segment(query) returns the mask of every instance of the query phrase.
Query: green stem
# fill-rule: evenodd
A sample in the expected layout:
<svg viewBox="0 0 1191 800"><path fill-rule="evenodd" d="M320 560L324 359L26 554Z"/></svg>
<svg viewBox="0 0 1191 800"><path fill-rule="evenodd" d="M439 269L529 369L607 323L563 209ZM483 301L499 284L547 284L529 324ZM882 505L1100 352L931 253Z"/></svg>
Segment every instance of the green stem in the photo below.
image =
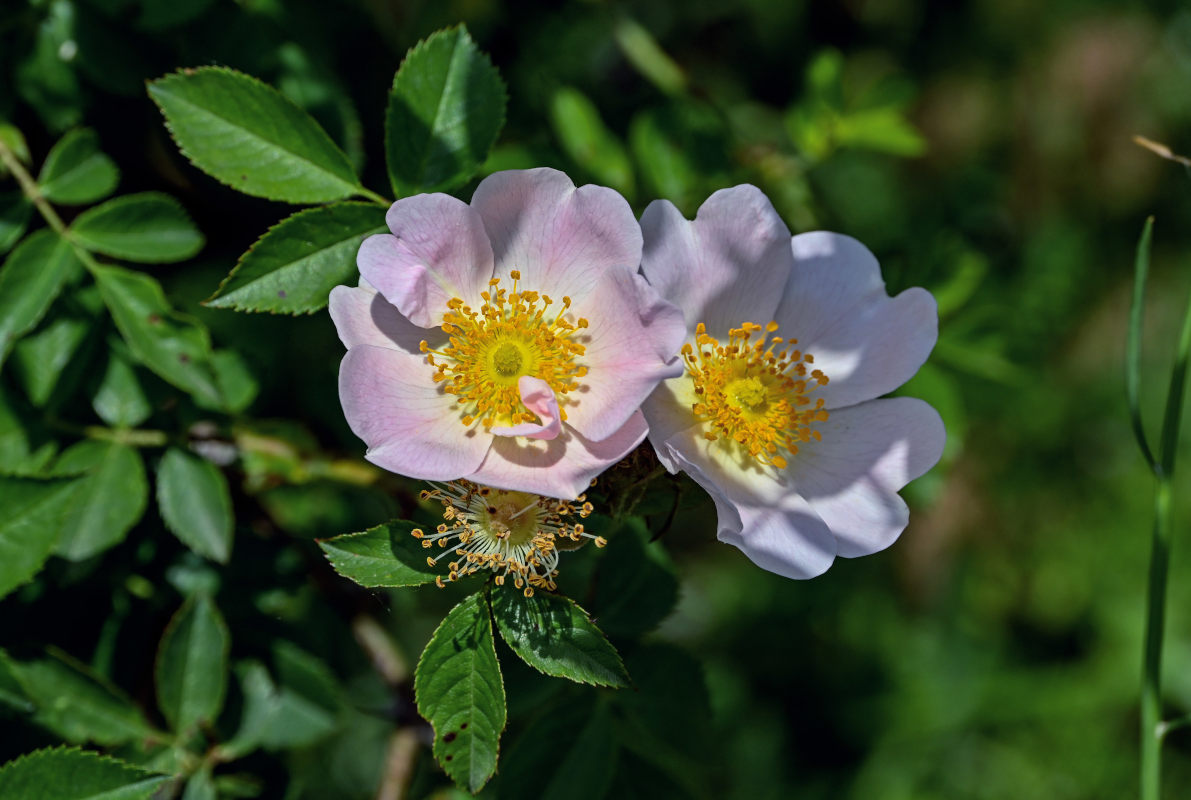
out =
<svg viewBox="0 0 1191 800"><path fill-rule="evenodd" d="M1155 496L1155 519L1149 577L1141 700L1141 800L1159 800L1161 793L1161 746L1163 734L1161 690L1161 665L1165 616L1166 589L1169 559L1171 524L1171 490L1169 476L1160 476Z"/></svg>
<svg viewBox="0 0 1191 800"><path fill-rule="evenodd" d="M378 204L387 208L392 205L392 201L371 190L364 187L358 187L358 194Z"/></svg>
<svg viewBox="0 0 1191 800"><path fill-rule="evenodd" d="M88 251L76 242L70 234L69 228L42 194L36 182L20 161L2 139L0 139L0 159L15 177L20 185L23 193L35 206L48 225L66 241L70 244L79 260L92 272L100 266Z"/></svg>

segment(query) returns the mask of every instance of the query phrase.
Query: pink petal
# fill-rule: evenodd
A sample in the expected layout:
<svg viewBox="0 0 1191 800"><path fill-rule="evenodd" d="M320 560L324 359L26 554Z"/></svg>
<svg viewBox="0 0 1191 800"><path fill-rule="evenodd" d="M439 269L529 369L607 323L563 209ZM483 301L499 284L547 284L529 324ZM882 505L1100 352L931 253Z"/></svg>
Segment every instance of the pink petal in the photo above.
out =
<svg viewBox="0 0 1191 800"><path fill-rule="evenodd" d="M387 212L386 221L393 235L380 234L369 237L361 246L357 259L361 275L413 323L422 327L438 327L449 298L458 297L474 307L481 302L479 296L494 272L492 250L480 218L467 204L446 194L422 194L396 201Z"/></svg>
<svg viewBox="0 0 1191 800"><path fill-rule="evenodd" d="M498 488L529 492L571 500L587 490L592 479L633 450L645 437L647 430L643 417L639 413L632 416L625 425L612 436L597 442L588 440L565 424L561 436L551 440L532 440L497 437L482 466L468 479Z"/></svg>
<svg viewBox="0 0 1191 800"><path fill-rule="evenodd" d="M735 546L762 569L793 579L807 579L822 574L830 567L836 554L836 541L828 527L810 504L796 494L786 494L777 499L752 495L748 485L743 485L721 471L714 461L700 458L685 447L670 448L675 462L711 495L717 510L719 539Z"/></svg>
<svg viewBox="0 0 1191 800"><path fill-rule="evenodd" d="M401 351L361 344L347 351L340 368L339 390L345 416L351 428L369 447L366 458L379 466L408 477L431 480L450 480L466 476L479 467L493 438L485 432L465 428L457 411L452 408L454 398L442 392L432 379L433 369L420 357Z"/></svg>
<svg viewBox="0 0 1191 800"><path fill-rule="evenodd" d="M367 345L403 350L412 354L419 354L419 343L425 339L433 343L442 338L440 332L413 325L382 296L372 289L337 286L331 290L329 301L329 312L342 342L349 349L362 345Z"/></svg>
<svg viewBox="0 0 1191 800"><path fill-rule="evenodd" d="M892 299L887 295L877 260L865 246L850 237L823 231L797 235L791 240L795 263L775 317L781 336L798 339L798 348L814 356L814 365L828 375L829 385L816 390L816 395L825 398L827 409L847 406L883 395L909 380L927 359L937 339L937 305L929 292L919 288L908 289Z"/></svg>
<svg viewBox="0 0 1191 800"><path fill-rule="evenodd" d="M908 509L897 492L910 481L924 474L939 461L945 442L945 430L939 414L925 402L916 398L899 397L875 400L832 411L828 421L816 424L823 441L806 443L790 461L787 471L798 489L839 540L839 556L854 557L878 552L893 543L908 523Z"/></svg>
<svg viewBox="0 0 1191 800"><path fill-rule="evenodd" d="M649 439L661 463L673 474L682 469L670 454L665 442L680 432L702 426L701 422L691 409L699 398L694 391L694 383L687 375L682 376L662 382L643 403L641 409L649 426Z"/></svg>
<svg viewBox="0 0 1191 800"><path fill-rule="evenodd" d="M586 350L580 361L590 370L580 381L584 389L568 393L567 422L589 439L602 440L619 430L661 380L681 375L685 367L677 354L687 334L681 311L661 298L642 276L625 268L615 268L606 272L592 290L576 308L576 313L590 322L584 339Z"/></svg>
<svg viewBox="0 0 1191 800"><path fill-rule="evenodd" d="M657 287L661 295L683 309L688 328L693 331L697 322L705 323L710 335L726 340L728 331L746 321L764 325L771 321L793 263L789 245L789 231L765 195L753 185L742 185L716 192L699 208L695 221L687 221L670 202L661 199L650 204L640 219L645 243L641 269L650 283Z"/></svg>
<svg viewBox="0 0 1191 800"><path fill-rule="evenodd" d="M476 189L471 204L483 220L495 255L495 275L506 283L511 270L520 270L524 288L546 294L558 301L565 295L577 300L589 294L602 272L617 265L637 271L641 254L641 231L627 202L615 190L590 184L577 189L564 173L546 167L531 170L498 172L485 178Z"/></svg>
<svg viewBox="0 0 1191 800"><path fill-rule="evenodd" d="M553 439L558 436L561 429L561 422L557 403L554 392L546 382L540 379L528 376L521 376L518 381L518 388L523 405L541 419L541 423L528 422L509 427L492 427L489 432L499 437L524 436L531 439Z"/></svg>

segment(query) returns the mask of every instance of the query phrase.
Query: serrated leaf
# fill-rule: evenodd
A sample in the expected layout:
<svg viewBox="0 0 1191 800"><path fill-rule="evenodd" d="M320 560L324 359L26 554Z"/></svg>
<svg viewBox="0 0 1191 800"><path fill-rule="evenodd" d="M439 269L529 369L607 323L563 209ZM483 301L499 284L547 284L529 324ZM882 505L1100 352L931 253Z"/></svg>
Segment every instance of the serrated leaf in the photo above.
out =
<svg viewBox="0 0 1191 800"><path fill-rule="evenodd" d="M40 569L52 551L60 533L67 509L65 501L79 485L79 480L35 479L0 475L0 549L0 598L33 577Z"/></svg>
<svg viewBox="0 0 1191 800"><path fill-rule="evenodd" d="M514 652L528 664L546 674L592 685L621 687L628 685L629 678L617 651L583 609L566 597L539 592L530 597L514 591L502 591L497 588L492 594L492 610L501 636Z"/></svg>
<svg viewBox="0 0 1191 800"><path fill-rule="evenodd" d="M427 565L427 551L411 533L416 527L411 521L398 520L359 533L347 534L317 542L340 575L368 588L414 586L434 582L437 577L443 574L443 569Z"/></svg>
<svg viewBox="0 0 1191 800"><path fill-rule="evenodd" d="M87 667L61 653L54 656L27 662L11 662L12 668L27 697L36 709L33 720L71 743L93 742L107 746L156 737L157 733L125 694L92 673Z"/></svg>
<svg viewBox="0 0 1191 800"><path fill-rule="evenodd" d="M208 332L199 323L174 311L169 304L159 283L150 276L118 267L97 267L93 272L102 297L124 339L134 356L164 380L220 408L224 402L210 363L211 350Z"/></svg>
<svg viewBox="0 0 1191 800"><path fill-rule="evenodd" d="M172 619L160 642L155 671L158 703L163 715L175 731L184 734L199 725L213 723L222 709L227 685L230 635L222 617L212 601L205 593L200 592L190 597Z"/></svg>
<svg viewBox="0 0 1191 800"><path fill-rule="evenodd" d="M147 91L161 110L180 150L194 165L216 179L246 194L294 203L318 203L339 200L359 193L360 187L348 158L312 118L273 88L248 75L221 67L202 67L171 74L150 83Z"/></svg>
<svg viewBox="0 0 1191 800"><path fill-rule="evenodd" d="M69 205L81 205L95 202L108 196L117 186L120 174L114 162L100 151L96 133L90 129L79 129L70 132L55 144L49 153L38 177L39 188L42 195L52 202Z"/></svg>
<svg viewBox="0 0 1191 800"><path fill-rule="evenodd" d="M170 777L155 775L113 758L73 748L40 749L0 767L0 796L8 800L148 800Z"/></svg>
<svg viewBox="0 0 1191 800"><path fill-rule="evenodd" d="M234 521L229 487L223 474L213 463L176 448L170 448L162 458L158 469L157 498L162 517L169 529L185 544L198 554L221 563L226 563L230 555L234 530Z"/></svg>
<svg viewBox="0 0 1191 800"><path fill-rule="evenodd" d="M134 367L122 353L113 348L110 353L103 377L92 399L92 407L100 418L108 425L119 428L132 428L144 422L152 413L152 408L136 375ZM118 349L123 350L122 344Z"/></svg>
<svg viewBox="0 0 1191 800"><path fill-rule="evenodd" d="M563 87L555 91L551 100L550 117L557 137L567 155L601 184L607 185L630 197L634 194L634 172L627 151L617 136L603 122L595 105L586 95L570 87Z"/></svg>
<svg viewBox="0 0 1191 800"><path fill-rule="evenodd" d="M673 568L658 545L644 543L643 538L647 533L638 519L631 519L625 527L609 536L609 543L601 556L594 585L595 589L590 605L603 630L613 636L632 636L651 630L669 614L677 600L678 586Z"/></svg>
<svg viewBox="0 0 1191 800"><path fill-rule="evenodd" d="M17 338L31 330L40 320L72 272L81 266L70 244L50 229L42 229L29 236L9 255L0 271L0 365L2 365Z"/></svg>
<svg viewBox="0 0 1191 800"><path fill-rule="evenodd" d="M0 193L0 255L9 251L20 239L26 232L31 217L33 206L21 191Z"/></svg>
<svg viewBox="0 0 1191 800"><path fill-rule="evenodd" d="M68 498L55 553L74 561L80 561L104 551L124 539L128 532L144 514L148 499L148 486L141 454L135 449L121 444L87 440L66 449L55 463L52 474L62 476L83 474Z"/></svg>
<svg viewBox="0 0 1191 800"><path fill-rule="evenodd" d="M496 771L499 739L506 722L505 692L495 649L491 621L486 602L479 592L468 597L452 609L437 629L420 657L415 676L415 693L418 710L432 725L434 732L433 754L441 767L461 787L476 794Z"/></svg>
<svg viewBox="0 0 1191 800"><path fill-rule="evenodd" d="M13 350L12 362L30 401L39 409L48 403L64 372L84 345L93 326L93 320L66 315L57 317L37 331L19 340Z"/></svg>
<svg viewBox="0 0 1191 800"><path fill-rule="evenodd" d="M117 258L142 263L167 263L185 260L200 252L205 240L179 202L165 193L147 192L115 198L80 214L71 225L70 234L73 240L89 250Z"/></svg>
<svg viewBox="0 0 1191 800"><path fill-rule="evenodd" d="M268 231L241 257L237 265L206 305L243 311L299 314L314 312L326 306L330 289L339 284L355 284L357 276L356 254L365 236L386 231L384 208L371 204L351 202L303 210L283 220Z"/></svg>
<svg viewBox="0 0 1191 800"><path fill-rule="evenodd" d="M479 50L463 25L433 34L409 51L394 79L387 106L385 139L388 170L393 187L399 196L450 189L468 180L486 159L504 123L507 95L502 79L488 57Z"/></svg>

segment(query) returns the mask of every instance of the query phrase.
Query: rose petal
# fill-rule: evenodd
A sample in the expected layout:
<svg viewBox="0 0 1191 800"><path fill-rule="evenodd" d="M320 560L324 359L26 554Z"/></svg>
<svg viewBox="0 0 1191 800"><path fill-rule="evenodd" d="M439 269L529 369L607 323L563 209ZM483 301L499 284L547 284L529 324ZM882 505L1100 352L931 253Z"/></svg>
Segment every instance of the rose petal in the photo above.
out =
<svg viewBox="0 0 1191 800"><path fill-rule="evenodd" d="M807 502L796 494L787 494L777 502L751 496L739 486L708 474L717 471L714 462L692 460L679 449L671 449L675 462L711 495L717 510L719 539L737 547L752 561L765 570L793 579L807 579L822 574L832 565L836 552L836 541L828 527Z"/></svg>
<svg viewBox="0 0 1191 800"><path fill-rule="evenodd" d="M420 342L425 339L434 342L442 338L439 332L414 325L405 318L381 295L372 289L338 286L332 289L329 299L329 312L342 342L349 349L363 344L401 350L418 355Z"/></svg>
<svg viewBox="0 0 1191 800"><path fill-rule="evenodd" d="M914 398L900 397L876 400L832 411L829 420L815 425L823 440L805 443L791 459L787 471L797 488L839 540L839 556L856 557L880 551L893 543L908 523L908 509L897 491L930 469L940 458L945 442L945 430L939 414L925 402Z"/></svg>
<svg viewBox="0 0 1191 800"><path fill-rule="evenodd" d="M824 397L827 409L847 406L883 395L909 380L927 359L937 339L937 305L929 292L919 288L911 288L892 298L887 295L877 260L865 246L850 237L823 231L794 236L791 245L795 261L775 317L782 337L797 338L799 349L814 356L814 365L828 376L830 384L816 390L816 397Z"/></svg>
<svg viewBox="0 0 1191 800"><path fill-rule="evenodd" d="M442 392L432 379L433 370L422 358L402 351L362 344L347 351L340 368L339 393L345 416L351 428L369 447L366 458L381 467L414 478L432 480L450 480L466 476L479 467L492 440L492 435L474 428L468 430L462 425L458 412L452 409L454 398Z"/></svg>
<svg viewBox="0 0 1191 800"><path fill-rule="evenodd" d="M663 382L643 402L641 409L649 426L649 438L659 459L669 472L675 473L682 468L671 456L664 443L678 433L702 424L691 410L699 398L695 393L693 380L685 374Z"/></svg>
<svg viewBox="0 0 1191 800"><path fill-rule="evenodd" d="M552 440L529 440L497 437L482 466L469 479L482 484L504 489L530 492L565 499L573 499L588 489L592 479L633 450L645 438L647 427L643 417L637 412L614 435L598 442L588 440L565 424L560 436Z"/></svg>
<svg viewBox="0 0 1191 800"><path fill-rule="evenodd" d="M687 221L669 201L657 200L649 205L640 219L645 242L641 269L650 283L657 287L661 295L683 309L688 329L693 330L697 322L705 322L709 334L726 341L729 330L747 321L763 325L771 321L794 261L789 246L789 231L765 195L753 185L742 185L714 192L700 208L694 221Z"/></svg>
<svg viewBox="0 0 1191 800"><path fill-rule="evenodd" d="M618 265L636 271L641 255L641 231L626 200L613 189L588 184L577 189L565 173L546 168L493 173L478 185L471 204L483 220L495 255L495 276L506 282L510 270L520 270L523 287L551 296L556 301L567 295L577 300L589 293L604 271Z"/></svg>
<svg viewBox="0 0 1191 800"><path fill-rule="evenodd" d="M579 361L588 367L588 374L580 380L582 390L568 393L567 422L586 437L598 441L611 435L621 428L661 380L681 375L685 367L677 354L686 334L681 312L673 305L661 299L653 288L639 274L624 268L615 268L605 274L592 291L577 307L577 312L589 321L589 328L582 332L586 350Z"/></svg>
<svg viewBox="0 0 1191 800"><path fill-rule="evenodd" d="M541 423L528 422L506 427L492 427L489 432L498 437L523 436L532 439L553 439L558 436L561 429L561 421L554 392L546 382L540 379L528 376L521 376L518 381L518 388L523 405L541 419Z"/></svg>
<svg viewBox="0 0 1191 800"><path fill-rule="evenodd" d="M440 326L448 299L458 297L474 307L481 303L480 294L493 274L492 250L480 218L466 203L445 194L423 194L395 201L385 216L393 235L380 234L369 237L362 243L357 258L360 274L413 323L422 327Z"/></svg>

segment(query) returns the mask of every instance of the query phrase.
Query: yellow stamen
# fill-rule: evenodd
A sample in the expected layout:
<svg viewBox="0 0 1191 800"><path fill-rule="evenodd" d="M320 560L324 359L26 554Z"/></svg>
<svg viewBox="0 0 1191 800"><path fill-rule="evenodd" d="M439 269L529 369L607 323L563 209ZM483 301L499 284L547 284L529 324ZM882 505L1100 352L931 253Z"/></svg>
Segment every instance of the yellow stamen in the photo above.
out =
<svg viewBox="0 0 1191 800"><path fill-rule="evenodd" d="M807 395L815 389L828 383L828 378L820 369L808 370L806 365L813 363L813 357L794 348L798 340L772 336L779 328L776 322L760 325L746 321L740 327L729 330L729 341L724 345L707 333L704 323L697 324L693 345L686 343L680 351L698 398L691 408L706 425L702 435L706 440L718 442L760 463L782 469L788 465L787 457L797 454L799 443L820 439L821 435L810 426L828 419L823 397L813 400Z"/></svg>
<svg viewBox="0 0 1191 800"><path fill-rule="evenodd" d="M462 424L469 427L478 421L487 429L495 425L513 425L540 420L521 403L518 381L523 375L542 379L554 390L562 420L566 418L567 394L580 387L579 379L587 375L587 367L579 362L586 350L577 331L589 327L586 318L568 319L571 298L565 296L556 313L547 313L554 303L548 296L519 288L520 271L511 271L512 290L500 288L500 278L491 278L488 290L481 293L484 303L475 311L459 298L449 299L442 327L449 341L441 350L432 349L426 341L420 342L420 351L426 354L426 362L437 369L432 379L455 397Z"/></svg>

